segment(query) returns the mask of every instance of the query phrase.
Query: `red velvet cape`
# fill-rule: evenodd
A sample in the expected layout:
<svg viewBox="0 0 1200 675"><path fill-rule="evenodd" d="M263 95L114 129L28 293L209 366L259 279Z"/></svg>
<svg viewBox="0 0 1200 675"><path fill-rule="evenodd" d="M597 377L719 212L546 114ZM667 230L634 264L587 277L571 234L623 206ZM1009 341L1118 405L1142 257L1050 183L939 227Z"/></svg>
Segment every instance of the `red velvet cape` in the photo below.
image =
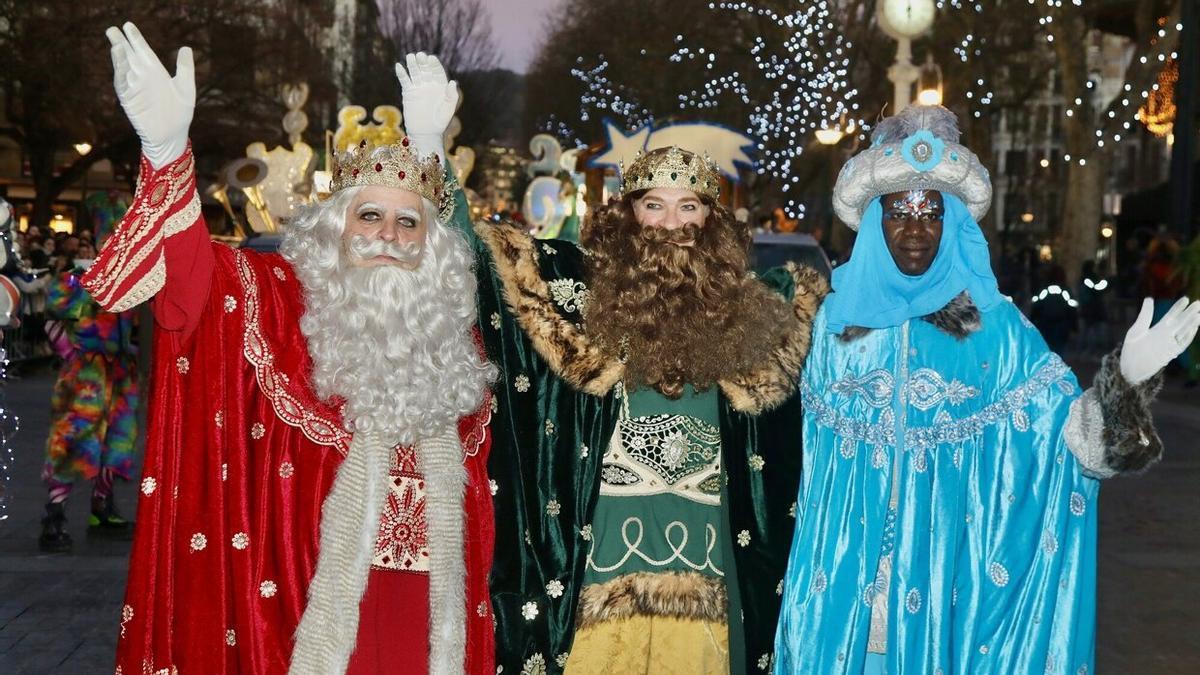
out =
<svg viewBox="0 0 1200 675"><path fill-rule="evenodd" d="M155 337L148 433L136 530L118 644L117 673L285 673L317 560L321 506L350 441L339 411L317 400L308 381L312 363L298 321L304 309L301 288L289 265L278 255L236 250L208 241L206 228L196 208L191 152L157 172L144 160L136 200L84 283L108 304L163 291L154 308L160 324ZM494 674L493 620L487 585L495 531L487 475L489 403L459 423L469 481L464 497L467 619L467 672ZM363 604L390 603L400 617L414 609L427 616L427 587L406 597L366 599ZM398 643L428 644L428 626L412 621L406 629L425 633L398 636Z"/></svg>

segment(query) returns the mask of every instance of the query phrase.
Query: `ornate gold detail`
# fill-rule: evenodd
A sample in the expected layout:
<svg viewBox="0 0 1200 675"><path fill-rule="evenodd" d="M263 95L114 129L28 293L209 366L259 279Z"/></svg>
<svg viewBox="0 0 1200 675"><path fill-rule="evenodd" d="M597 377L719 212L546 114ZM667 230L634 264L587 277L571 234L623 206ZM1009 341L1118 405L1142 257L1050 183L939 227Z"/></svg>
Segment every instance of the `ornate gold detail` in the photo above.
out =
<svg viewBox="0 0 1200 675"><path fill-rule="evenodd" d="M334 158L331 193L350 187L374 185L403 189L419 194L435 204L441 205L446 189L440 156L434 155L422 160L406 136L397 143L379 146L373 145L365 139L349 151L337 153Z"/></svg>
<svg viewBox="0 0 1200 675"><path fill-rule="evenodd" d="M306 409L298 398L287 390L290 385L289 376L276 370L275 355L262 332L259 322L260 308L256 276L243 251L236 251L235 256L244 295L244 354L248 362L254 367L259 387L265 397L271 401L277 417L287 424L300 429L309 440L323 446L332 446L345 457L352 436L338 424Z"/></svg>
<svg viewBox="0 0 1200 675"><path fill-rule="evenodd" d="M693 155L688 160L680 148L672 146L665 152L654 152L639 154L627 169L622 165L621 170L623 194L656 188L682 188L707 196L715 200L719 199L720 191L720 181L718 169L707 156Z"/></svg>

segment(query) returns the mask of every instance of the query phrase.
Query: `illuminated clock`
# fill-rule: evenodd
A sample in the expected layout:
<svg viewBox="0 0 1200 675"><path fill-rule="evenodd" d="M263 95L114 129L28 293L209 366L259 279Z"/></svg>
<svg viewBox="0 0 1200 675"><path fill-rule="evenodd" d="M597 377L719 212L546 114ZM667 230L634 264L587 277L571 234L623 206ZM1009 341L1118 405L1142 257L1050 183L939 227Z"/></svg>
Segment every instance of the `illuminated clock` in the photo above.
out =
<svg viewBox="0 0 1200 675"><path fill-rule="evenodd" d="M879 16L881 27L886 33L897 39L913 39L927 31L932 24L936 11L935 0L882 0Z"/></svg>

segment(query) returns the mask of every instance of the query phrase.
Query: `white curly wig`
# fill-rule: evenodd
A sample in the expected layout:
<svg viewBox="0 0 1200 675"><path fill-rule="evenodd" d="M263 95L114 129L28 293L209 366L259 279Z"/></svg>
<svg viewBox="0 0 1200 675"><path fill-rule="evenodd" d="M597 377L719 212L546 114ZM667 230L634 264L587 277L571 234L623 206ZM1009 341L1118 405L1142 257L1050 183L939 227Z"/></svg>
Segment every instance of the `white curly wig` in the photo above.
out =
<svg viewBox="0 0 1200 675"><path fill-rule="evenodd" d="M424 199L423 217L428 225L424 255L417 270L407 271L397 266L353 267L342 240L347 211L360 187L341 190L327 201L303 208L288 226L279 251L293 266L305 292L306 310L300 323L313 360L312 382L320 398L342 397L345 401L345 422L351 431L380 431L395 442L407 445L437 435L480 406L497 370L480 356L471 336L477 313L475 301L476 283L466 238L438 221L436 207Z"/></svg>

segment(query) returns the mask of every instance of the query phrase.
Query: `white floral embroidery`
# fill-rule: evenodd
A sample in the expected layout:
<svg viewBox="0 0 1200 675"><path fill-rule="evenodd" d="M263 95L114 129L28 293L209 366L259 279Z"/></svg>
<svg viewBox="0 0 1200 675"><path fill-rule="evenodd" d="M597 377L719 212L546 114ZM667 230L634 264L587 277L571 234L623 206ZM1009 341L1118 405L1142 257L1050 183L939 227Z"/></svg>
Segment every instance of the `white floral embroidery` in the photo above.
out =
<svg viewBox="0 0 1200 675"><path fill-rule="evenodd" d="M132 606L128 605L124 605L122 609L122 615L120 637L124 638L127 630L126 623L132 620L134 613Z"/></svg>
<svg viewBox="0 0 1200 675"><path fill-rule="evenodd" d="M988 573L992 581L996 586L1001 587L1006 586L1009 580L1009 574L1006 568L1000 563L993 562L989 567Z"/></svg>
<svg viewBox="0 0 1200 675"><path fill-rule="evenodd" d="M237 532L232 538L232 546L237 550L245 550L249 544L249 536L244 532Z"/></svg>
<svg viewBox="0 0 1200 675"><path fill-rule="evenodd" d="M531 621L537 617L539 612L537 605L535 602L530 601L525 603L522 607L521 614L526 621Z"/></svg>
<svg viewBox="0 0 1200 675"><path fill-rule="evenodd" d="M1076 516L1082 516L1086 509L1086 501L1084 497L1081 493L1073 491L1070 496L1069 507L1072 514Z"/></svg>
<svg viewBox="0 0 1200 675"><path fill-rule="evenodd" d="M1052 555L1058 551L1058 542L1056 536L1049 530L1045 530L1043 534L1041 545L1044 552L1048 555Z"/></svg>
<svg viewBox="0 0 1200 675"><path fill-rule="evenodd" d="M737 536L737 542L740 546L745 547L749 545L751 537L749 531L744 529L739 532Z"/></svg>
<svg viewBox="0 0 1200 675"><path fill-rule="evenodd" d="M490 317L490 323L493 328L499 330L501 326L501 315L497 312L493 312Z"/></svg>
<svg viewBox="0 0 1200 675"><path fill-rule="evenodd" d="M558 598L562 596L564 591L564 585L559 579L554 579L546 584L546 593L552 598Z"/></svg>
<svg viewBox="0 0 1200 675"><path fill-rule="evenodd" d="M493 415L497 414L499 410L499 406L498 399L494 396L490 396L490 409Z"/></svg>
<svg viewBox="0 0 1200 675"><path fill-rule="evenodd" d="M591 541L592 537L592 526L588 524L582 527L580 532L581 538L585 541Z"/></svg>
<svg viewBox="0 0 1200 675"><path fill-rule="evenodd" d="M496 495L498 491L498 483L493 479L489 479L489 490L492 496Z"/></svg>
<svg viewBox="0 0 1200 675"><path fill-rule="evenodd" d="M232 647L236 646L236 634L234 629L227 629L225 636L225 641L228 646Z"/></svg>
<svg viewBox="0 0 1200 675"><path fill-rule="evenodd" d="M797 510L798 505L797 502L793 502L789 508L788 515L793 518L796 518Z"/></svg>
<svg viewBox="0 0 1200 675"><path fill-rule="evenodd" d="M776 593L778 596L782 596L783 589L784 585L784 581L780 580L777 585L776 589Z"/></svg>
<svg viewBox="0 0 1200 675"><path fill-rule="evenodd" d="M141 483L141 490L144 495L149 496L153 494L157 488L157 482L155 478L151 477L144 477Z"/></svg>
<svg viewBox="0 0 1200 675"><path fill-rule="evenodd" d="M557 517L561 511L561 504L556 500L552 499L547 502L545 509L547 514L552 517Z"/></svg>
<svg viewBox="0 0 1200 675"><path fill-rule="evenodd" d="M254 423L251 428L250 434L252 439L257 440L262 439L265 434L265 426L261 423Z"/></svg>
<svg viewBox="0 0 1200 675"><path fill-rule="evenodd" d="M812 583L812 592L816 594L821 594L827 589L827 578L823 569L816 569Z"/></svg>
<svg viewBox="0 0 1200 675"><path fill-rule="evenodd" d="M272 269L274 274L279 280L283 281L286 280L286 276L284 272L280 267L277 266Z"/></svg>
<svg viewBox="0 0 1200 675"><path fill-rule="evenodd" d="M221 480L226 482L228 474L228 470L227 463L222 463L221 468Z"/></svg>
<svg viewBox="0 0 1200 675"><path fill-rule="evenodd" d="M546 420L545 425L545 434L548 436L554 435L556 429L554 423L550 420Z"/></svg>
<svg viewBox="0 0 1200 675"><path fill-rule="evenodd" d="M590 294L585 285L572 279L566 278L548 281L552 299L567 312L584 312Z"/></svg>
<svg viewBox="0 0 1200 675"><path fill-rule="evenodd" d="M260 596L264 598L270 598L275 596L277 591L277 586L275 582L270 580L265 580L260 584L259 589Z"/></svg>
<svg viewBox="0 0 1200 675"><path fill-rule="evenodd" d="M527 375L523 374L518 374L514 380L514 387L518 392L523 393L528 391L531 383Z"/></svg>
<svg viewBox="0 0 1200 675"><path fill-rule="evenodd" d="M585 444L580 446L580 458L587 458L589 454L589 447Z"/></svg>
<svg viewBox="0 0 1200 675"><path fill-rule="evenodd" d="M486 602L480 602L476 609L478 617L486 617L488 610Z"/></svg>
<svg viewBox="0 0 1200 675"><path fill-rule="evenodd" d="M205 535L201 533L194 533L190 540L190 547L193 552L197 552L205 549L207 544L207 539Z"/></svg>
<svg viewBox="0 0 1200 675"><path fill-rule="evenodd" d="M757 454L752 454L749 459L749 466L754 471L761 471L765 465L765 461L763 457Z"/></svg>
<svg viewBox="0 0 1200 675"><path fill-rule="evenodd" d="M569 658L569 652L563 652L556 657L556 661L557 665L561 668L565 668Z"/></svg>
<svg viewBox="0 0 1200 675"><path fill-rule="evenodd" d="M225 295L224 300L224 309L226 313L231 313L236 310L238 304L236 298L231 295Z"/></svg>
<svg viewBox="0 0 1200 675"><path fill-rule="evenodd" d="M915 588L910 590L905 599L905 607L910 614L916 614L920 609L922 601L920 592Z"/></svg>
<svg viewBox="0 0 1200 675"><path fill-rule="evenodd" d="M772 662L772 654L766 653L759 658L757 662L757 666L759 670L766 671L770 669Z"/></svg>
<svg viewBox="0 0 1200 675"><path fill-rule="evenodd" d="M184 374L188 373L190 368L190 364L189 360L185 357L182 356L177 359L176 364L177 369L180 374Z"/></svg>
<svg viewBox="0 0 1200 675"><path fill-rule="evenodd" d="M536 653L526 660L522 668L520 675L546 675L546 665L544 657L540 653Z"/></svg>
<svg viewBox="0 0 1200 675"><path fill-rule="evenodd" d="M293 465L289 462L281 462L278 472L280 477L284 479L288 479L294 475L294 469Z"/></svg>
<svg viewBox="0 0 1200 675"><path fill-rule="evenodd" d="M557 250L550 246L549 244L543 243L542 246L543 249L547 255L557 255Z"/></svg>
<svg viewBox="0 0 1200 675"><path fill-rule="evenodd" d="M219 410L214 414L214 422L217 428L223 428L223 412Z"/></svg>

